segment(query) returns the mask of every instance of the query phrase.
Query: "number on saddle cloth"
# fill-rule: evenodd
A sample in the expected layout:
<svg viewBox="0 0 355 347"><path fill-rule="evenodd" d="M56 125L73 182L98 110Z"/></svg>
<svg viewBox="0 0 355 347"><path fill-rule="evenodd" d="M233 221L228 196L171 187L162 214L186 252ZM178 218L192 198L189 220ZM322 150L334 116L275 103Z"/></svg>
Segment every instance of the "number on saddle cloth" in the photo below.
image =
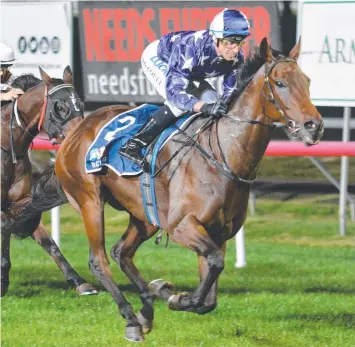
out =
<svg viewBox="0 0 355 347"><path fill-rule="evenodd" d="M154 111L155 111L160 107L157 105L144 104L136 108L117 115L106 124L104 126L100 131L89 148L86 157L86 172L91 173L100 172L104 166L109 167L119 175L137 175L141 170L137 165L117 154L118 150L132 137L133 137Z"/></svg>
<svg viewBox="0 0 355 347"><path fill-rule="evenodd" d="M133 109L118 115L112 119L102 128L89 148L85 159L86 165L86 172L91 173L102 174L103 167L108 167L121 176L134 176L139 175L143 172L142 168L137 165L130 160L116 154L122 145L128 141L141 127L152 113L156 111L161 106L145 104ZM157 155L161 147L172 135L176 130L174 126L165 130L157 139L155 147L156 151L155 155ZM188 115L180 118L175 124L179 126L183 126L184 122L192 115Z"/></svg>

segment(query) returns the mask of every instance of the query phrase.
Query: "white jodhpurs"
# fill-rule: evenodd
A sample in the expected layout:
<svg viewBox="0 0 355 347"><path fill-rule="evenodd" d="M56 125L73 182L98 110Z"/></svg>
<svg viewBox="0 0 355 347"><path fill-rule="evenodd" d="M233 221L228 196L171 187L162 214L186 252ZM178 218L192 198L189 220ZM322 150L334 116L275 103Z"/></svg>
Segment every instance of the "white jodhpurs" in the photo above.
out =
<svg viewBox="0 0 355 347"><path fill-rule="evenodd" d="M171 110L173 114L177 117L185 113L187 111L183 111L173 105L167 100L166 89L166 73L169 65L158 57L158 50L159 40L156 40L148 45L143 52L141 59L142 68L147 78L153 85L157 91L164 99L166 104ZM193 95L203 101L211 104L217 100L217 93L209 83L203 80L204 89L199 89L201 82L197 81L191 81L187 89L187 93ZM188 92L190 88L192 92Z"/></svg>

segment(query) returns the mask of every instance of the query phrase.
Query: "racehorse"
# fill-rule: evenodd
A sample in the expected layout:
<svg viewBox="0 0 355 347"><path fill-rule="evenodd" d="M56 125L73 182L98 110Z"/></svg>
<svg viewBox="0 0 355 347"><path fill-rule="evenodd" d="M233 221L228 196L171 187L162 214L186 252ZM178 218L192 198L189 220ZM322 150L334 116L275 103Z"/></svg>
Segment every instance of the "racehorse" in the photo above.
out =
<svg viewBox="0 0 355 347"><path fill-rule="evenodd" d="M31 203L32 169L28 154L28 150L35 136L43 129L49 137L61 142L73 127L77 125L83 118L83 108L80 99L72 85L72 73L69 66L63 72L63 80L52 78L40 68L42 81L31 75L22 75L13 81L12 86L23 89L25 93L16 101L2 107L1 112L1 217L3 227L1 234L1 297L6 294L9 284L9 272L11 267L10 256L10 242L11 232L4 231L6 223L17 213L12 207L18 203ZM13 230L14 234L21 238L31 236L55 261L64 274L67 280L75 285L78 294L87 294L96 291L86 281L82 279L68 263L40 221L41 212L27 222L26 226L18 230Z"/></svg>
<svg viewBox="0 0 355 347"><path fill-rule="evenodd" d="M309 90L310 80L302 71L296 62L300 52L300 40L286 57L273 50L265 37L259 47L246 61L240 71L236 88L231 95L228 113L219 119L198 118L185 132L177 135L164 146L158 155L157 166L161 168L155 178L155 192L158 204L158 213L162 228L167 232L171 240L196 252L199 260L200 284L193 293L174 293L172 284L159 279L147 284L134 264L133 257L139 246L154 235L160 228L148 221L143 204L139 177L119 177L109 168L105 174L94 175L86 173L84 159L90 146L103 125L127 109L117 106L104 107L92 113L64 140L57 155L55 170L56 176L70 203L82 217L90 246L89 265L90 269L112 296L126 322L125 338L132 341L144 341L144 334L152 329L154 316L153 301L157 295L167 301L170 309L188 311L203 314L215 310L219 275L223 272L226 242L234 236L245 222L250 188L276 123L283 125L290 138L302 140L306 145L318 144L324 130L322 118L311 101ZM111 255L140 293L143 307L136 315L118 287L112 277L105 249L104 220L104 206L106 202L118 210L125 210L130 214L129 226L119 241L111 248Z"/></svg>

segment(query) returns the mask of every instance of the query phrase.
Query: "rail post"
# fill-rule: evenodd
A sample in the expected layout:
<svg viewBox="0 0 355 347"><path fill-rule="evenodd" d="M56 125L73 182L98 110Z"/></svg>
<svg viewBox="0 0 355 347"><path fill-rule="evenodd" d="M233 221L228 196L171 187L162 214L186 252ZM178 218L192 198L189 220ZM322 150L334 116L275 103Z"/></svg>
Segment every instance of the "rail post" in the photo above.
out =
<svg viewBox="0 0 355 347"><path fill-rule="evenodd" d="M340 235L345 237L346 233L346 211L348 178L349 160L348 156L342 156L341 159L340 187L339 206L339 215ZM343 120L343 132L342 141L347 143L350 139L350 127L351 107L344 107Z"/></svg>
<svg viewBox="0 0 355 347"><path fill-rule="evenodd" d="M236 244L236 260L235 267L237 268L241 268L246 267L246 258L245 245L244 230L244 226L242 226L240 230L238 232L235 238Z"/></svg>

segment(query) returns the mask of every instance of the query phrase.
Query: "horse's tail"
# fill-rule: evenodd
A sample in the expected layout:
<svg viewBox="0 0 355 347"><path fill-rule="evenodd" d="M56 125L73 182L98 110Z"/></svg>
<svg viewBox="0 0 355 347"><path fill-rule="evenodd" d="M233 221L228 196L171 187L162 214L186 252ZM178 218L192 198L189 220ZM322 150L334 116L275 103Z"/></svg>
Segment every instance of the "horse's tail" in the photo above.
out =
<svg viewBox="0 0 355 347"><path fill-rule="evenodd" d="M39 175L32 188L32 193L30 197L19 202L11 204L9 207L9 217L2 225L2 232L15 232L16 228L18 230L27 222L40 215L44 212L68 202L68 200L54 172L54 165L51 164Z"/></svg>

